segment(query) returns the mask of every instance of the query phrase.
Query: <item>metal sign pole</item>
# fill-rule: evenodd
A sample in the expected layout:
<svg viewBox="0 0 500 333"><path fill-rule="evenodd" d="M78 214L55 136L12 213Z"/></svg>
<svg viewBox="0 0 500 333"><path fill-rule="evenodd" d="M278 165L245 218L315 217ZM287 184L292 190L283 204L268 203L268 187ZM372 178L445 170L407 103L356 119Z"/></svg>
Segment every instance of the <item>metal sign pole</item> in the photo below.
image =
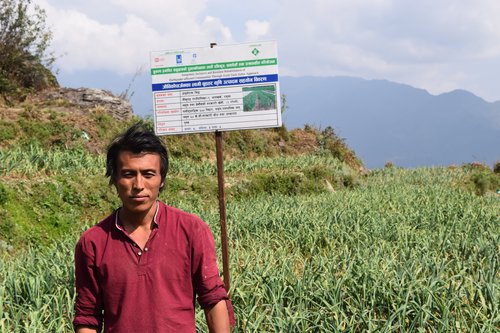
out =
<svg viewBox="0 0 500 333"><path fill-rule="evenodd" d="M216 131L215 133L217 165L218 185L220 220L221 242L223 266L223 276L226 290L229 294L230 286L229 257L227 227L226 202L225 197L224 161L223 160L223 139L221 131ZM210 48L216 47L217 43L210 43Z"/></svg>
<svg viewBox="0 0 500 333"><path fill-rule="evenodd" d="M225 189L223 154L223 149L222 145L223 143L222 132L216 130L215 135L216 145L217 167L218 183L219 197L220 219L221 241L222 248L223 270L223 274L225 287L229 294L230 284L229 261L228 242L226 216L226 210Z"/></svg>

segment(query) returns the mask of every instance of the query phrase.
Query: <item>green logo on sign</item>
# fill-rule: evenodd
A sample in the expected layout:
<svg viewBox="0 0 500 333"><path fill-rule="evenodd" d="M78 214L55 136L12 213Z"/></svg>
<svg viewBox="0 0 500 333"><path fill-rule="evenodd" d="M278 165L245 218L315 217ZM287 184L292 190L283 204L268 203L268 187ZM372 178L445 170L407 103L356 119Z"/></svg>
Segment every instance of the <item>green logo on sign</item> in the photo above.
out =
<svg viewBox="0 0 500 333"><path fill-rule="evenodd" d="M251 53L255 56L256 56L261 52L256 48L254 48Z"/></svg>

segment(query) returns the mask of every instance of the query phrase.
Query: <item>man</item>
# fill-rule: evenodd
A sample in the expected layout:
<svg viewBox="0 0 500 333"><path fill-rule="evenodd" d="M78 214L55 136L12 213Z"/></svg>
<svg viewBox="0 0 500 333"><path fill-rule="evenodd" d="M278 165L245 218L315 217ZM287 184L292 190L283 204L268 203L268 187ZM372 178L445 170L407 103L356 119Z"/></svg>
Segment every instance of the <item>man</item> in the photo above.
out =
<svg viewBox="0 0 500 333"><path fill-rule="evenodd" d="M208 226L195 216L166 205L156 199L164 186L168 167L168 157L166 149L156 135L137 124L113 141L108 149L106 172L115 188L122 203L121 207L98 224L82 234L75 251L75 281L77 294L75 304L75 317L73 322L76 332L100 332L103 325L105 332L195 332L194 305L196 294L199 303L204 310L210 332L229 332L234 320L232 307L218 272L213 238Z"/></svg>

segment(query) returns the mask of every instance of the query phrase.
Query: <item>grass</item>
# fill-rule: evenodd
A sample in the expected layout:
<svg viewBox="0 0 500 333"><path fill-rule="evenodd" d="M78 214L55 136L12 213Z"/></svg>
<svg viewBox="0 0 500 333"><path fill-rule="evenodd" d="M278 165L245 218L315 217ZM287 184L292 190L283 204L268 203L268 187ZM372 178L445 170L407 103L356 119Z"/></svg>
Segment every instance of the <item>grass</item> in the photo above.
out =
<svg viewBox="0 0 500 333"><path fill-rule="evenodd" d="M231 267L238 267L233 274L234 298L237 311L245 314L240 322L240 331L325 331L352 331L357 332L374 331L393 332L412 331L463 332L494 332L499 324L499 299L498 248L500 244L498 213L500 205L495 197L484 198L443 186L454 179L447 170L426 170L410 172L399 170L392 174L380 173L359 189L307 197L265 196L233 208L231 233L233 257ZM408 177L421 178L417 184L405 181Z"/></svg>
<svg viewBox="0 0 500 333"><path fill-rule="evenodd" d="M237 322L234 332L496 332L500 324L499 223L500 200L494 195L479 196L458 185L466 171L461 169L434 168L411 170L392 168L373 172L359 186L330 193L323 192L304 195L264 194L228 201L228 214L232 285L231 291ZM73 300L72 253L80 228L75 227L62 239L46 248L32 248L18 252L15 257L4 253L0 265L0 296L3 304L0 315L0 331L5 332L69 332ZM165 192L162 197L170 204L198 214L212 227L219 250L217 205L203 206L189 196L170 197ZM202 311L197 311L197 319L199 331L206 331Z"/></svg>
<svg viewBox="0 0 500 333"><path fill-rule="evenodd" d="M0 230L0 237L10 246L22 247L28 243L40 243L47 244L53 237L58 237L78 225L81 218L97 219L111 210L118 202L103 175L105 166L104 156L92 154L81 148L68 149L56 148L47 149L37 145L23 146L19 145L7 150L0 150L0 216L3 220ZM288 156L256 159L250 162L243 162L239 160L228 160L225 167L227 187L227 197L232 198L247 198L262 192L290 194L311 193L326 191L326 181L338 188L355 186L357 174L353 169L325 152L296 157ZM171 199L186 197L204 207L212 205L217 199L216 169L214 160L195 162L190 158L172 158L170 171L164 196Z"/></svg>
<svg viewBox="0 0 500 333"><path fill-rule="evenodd" d="M234 332L497 332L500 325L499 221L500 201L497 193L500 175L479 164L450 168L423 168L409 170L393 167L364 174L359 172L360 162L330 127L320 131L309 127L302 130L235 131L225 134L226 150L225 174L230 247L231 291L237 322ZM103 138L108 137L110 128L118 129L109 118L96 111L91 115L95 126L86 129L94 153L90 153L81 136L68 144L59 130L67 127L68 120L56 113L46 114L27 107L15 122L2 121L0 127L14 129L0 136L3 147L0 154L0 332L70 332L74 298L73 279L73 249L80 232L109 214L120 203L104 175ZM213 137L205 134L196 136L178 136L166 139L171 155L171 169L161 199L172 205L199 215L211 226L219 249L219 223L215 163L212 155ZM206 331L202 311L196 313L198 330ZM36 117L37 125L22 121Z"/></svg>
<svg viewBox="0 0 500 333"><path fill-rule="evenodd" d="M101 173L105 165L105 158L101 155L93 155L82 149L57 149L59 148L46 149L36 144L25 146L15 146L7 150L0 150L0 174L24 176L31 176L43 174L51 175L54 174L65 174L77 172L83 172L91 174L96 174Z"/></svg>

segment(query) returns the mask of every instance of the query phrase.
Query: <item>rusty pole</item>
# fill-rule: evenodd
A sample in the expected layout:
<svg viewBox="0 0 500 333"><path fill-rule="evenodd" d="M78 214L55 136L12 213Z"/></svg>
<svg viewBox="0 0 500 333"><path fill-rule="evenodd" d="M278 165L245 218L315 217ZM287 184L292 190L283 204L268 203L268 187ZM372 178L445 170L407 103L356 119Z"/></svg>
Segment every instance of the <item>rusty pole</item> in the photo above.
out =
<svg viewBox="0 0 500 333"><path fill-rule="evenodd" d="M223 274L224 282L226 290L229 294L230 284L229 259L227 228L226 202L225 197L224 161L223 160L223 139L221 131L215 131L217 165L218 185L219 206L220 214L221 248L222 246ZM217 43L210 43L210 48L216 47Z"/></svg>
<svg viewBox="0 0 500 333"><path fill-rule="evenodd" d="M216 145L217 167L218 182L219 198L220 220L221 242L222 249L223 269L223 274L225 287L228 293L230 288L229 257L228 244L226 207L224 179L223 146L222 148L223 141L222 132L216 130L215 135Z"/></svg>

